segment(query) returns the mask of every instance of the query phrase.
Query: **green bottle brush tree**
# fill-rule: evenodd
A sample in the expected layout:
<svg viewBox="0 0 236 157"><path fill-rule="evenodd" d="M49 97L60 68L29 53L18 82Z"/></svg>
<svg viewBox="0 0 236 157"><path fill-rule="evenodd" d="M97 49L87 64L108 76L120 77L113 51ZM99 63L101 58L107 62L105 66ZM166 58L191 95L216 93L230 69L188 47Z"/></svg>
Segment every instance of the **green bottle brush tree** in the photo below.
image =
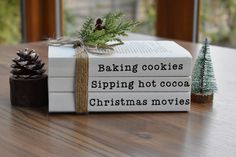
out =
<svg viewBox="0 0 236 157"><path fill-rule="evenodd" d="M213 66L210 54L209 43L207 38L206 38L196 60L192 74L192 101L194 102L203 103L212 102L214 93L216 92L217 88L216 82L214 74Z"/></svg>

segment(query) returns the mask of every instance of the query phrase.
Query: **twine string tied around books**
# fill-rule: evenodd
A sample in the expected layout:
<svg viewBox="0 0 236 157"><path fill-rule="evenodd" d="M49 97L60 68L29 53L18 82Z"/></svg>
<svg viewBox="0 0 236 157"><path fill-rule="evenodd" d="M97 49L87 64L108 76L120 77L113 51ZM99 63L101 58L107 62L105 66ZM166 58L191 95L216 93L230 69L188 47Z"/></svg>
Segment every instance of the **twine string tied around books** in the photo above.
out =
<svg viewBox="0 0 236 157"><path fill-rule="evenodd" d="M83 43L82 40L78 39L74 40L75 39L65 39L59 38L61 39L52 40L48 41L49 45L55 46L72 45L75 50L76 57L75 74L75 83L74 81L75 87L75 92L74 96L75 100L75 109L76 113L88 113L88 86L89 68L89 64L88 51L86 47Z"/></svg>

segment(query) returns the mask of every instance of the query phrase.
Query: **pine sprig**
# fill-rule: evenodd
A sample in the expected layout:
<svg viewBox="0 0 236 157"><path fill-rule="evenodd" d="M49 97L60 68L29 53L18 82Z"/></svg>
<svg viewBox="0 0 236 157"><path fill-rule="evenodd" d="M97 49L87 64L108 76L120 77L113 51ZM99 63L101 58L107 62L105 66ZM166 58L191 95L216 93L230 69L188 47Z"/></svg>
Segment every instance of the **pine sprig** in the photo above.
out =
<svg viewBox="0 0 236 157"><path fill-rule="evenodd" d="M125 19L123 13L121 12L117 12L113 13L109 13L102 17L103 18L98 18L95 23L94 18L88 18L83 25L81 30L79 32L79 36L83 41L83 42L86 46L95 47L106 49L112 49L112 47L118 45L123 44L122 40L118 37L123 36L127 36L127 31L130 31L139 23L132 20ZM116 42L112 44L107 44L112 41Z"/></svg>
<svg viewBox="0 0 236 157"><path fill-rule="evenodd" d="M94 19L90 18L87 18L87 19L83 25L79 33L80 38L83 40L87 37L85 36L87 36L92 33L92 31L94 28Z"/></svg>

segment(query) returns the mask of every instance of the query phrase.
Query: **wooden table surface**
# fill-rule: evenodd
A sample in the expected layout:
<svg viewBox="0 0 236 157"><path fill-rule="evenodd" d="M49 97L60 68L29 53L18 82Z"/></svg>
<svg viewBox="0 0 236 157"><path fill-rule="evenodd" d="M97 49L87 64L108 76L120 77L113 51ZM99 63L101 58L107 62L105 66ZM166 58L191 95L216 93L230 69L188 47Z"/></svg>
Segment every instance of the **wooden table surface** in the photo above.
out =
<svg viewBox="0 0 236 157"><path fill-rule="evenodd" d="M47 114L47 109L12 107L10 103L9 92L9 75L11 60L15 55L16 50L25 48L26 47L34 49L39 53L46 63L47 61L47 44L43 42L4 46L0 46L0 157L32 157L57 157L64 156L68 157L79 156L84 157L88 156L125 157L137 156L144 157L168 156L173 157L177 156L182 157L204 157L208 156L217 157L230 157L236 156L236 62L236 50L214 46L211 46L211 52L217 81L219 90L215 96L213 104L191 104L191 111L187 113L95 113L87 115L65 114ZM199 50L201 45L184 42L177 42L187 49L195 56ZM136 39L155 39L157 38L138 35L132 35Z"/></svg>

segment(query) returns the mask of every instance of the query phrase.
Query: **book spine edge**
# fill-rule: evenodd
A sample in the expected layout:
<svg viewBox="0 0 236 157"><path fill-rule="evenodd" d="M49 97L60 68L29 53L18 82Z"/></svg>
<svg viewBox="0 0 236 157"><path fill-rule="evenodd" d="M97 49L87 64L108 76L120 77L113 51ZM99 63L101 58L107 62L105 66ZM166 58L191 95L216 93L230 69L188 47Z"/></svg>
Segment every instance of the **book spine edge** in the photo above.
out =
<svg viewBox="0 0 236 157"><path fill-rule="evenodd" d="M89 94L88 108L89 112L151 112L174 111L190 111L190 92L180 92L176 93L172 93L135 93L131 94L123 93L93 93ZM75 112L74 95L73 93L49 93L49 112ZM135 101L136 105L121 105L115 106L118 100L120 105L122 98L124 102L128 100ZM143 105L145 100L147 100L147 105ZM142 104L137 105L139 99ZM154 101L158 100L156 103L150 103L154 100ZM180 101L185 103L180 105ZM162 104L159 105L159 99ZM111 105L111 101L113 101L113 105ZM97 101L95 105L93 104ZM164 104L169 102L169 104ZM172 103L170 106L170 101Z"/></svg>
<svg viewBox="0 0 236 157"><path fill-rule="evenodd" d="M88 86L89 88L89 92L138 92L157 92L174 91L178 92L185 91L190 91L191 85L191 78L189 77L89 77L89 82ZM49 77L48 80L48 84L49 92L74 92L74 78L70 77Z"/></svg>

